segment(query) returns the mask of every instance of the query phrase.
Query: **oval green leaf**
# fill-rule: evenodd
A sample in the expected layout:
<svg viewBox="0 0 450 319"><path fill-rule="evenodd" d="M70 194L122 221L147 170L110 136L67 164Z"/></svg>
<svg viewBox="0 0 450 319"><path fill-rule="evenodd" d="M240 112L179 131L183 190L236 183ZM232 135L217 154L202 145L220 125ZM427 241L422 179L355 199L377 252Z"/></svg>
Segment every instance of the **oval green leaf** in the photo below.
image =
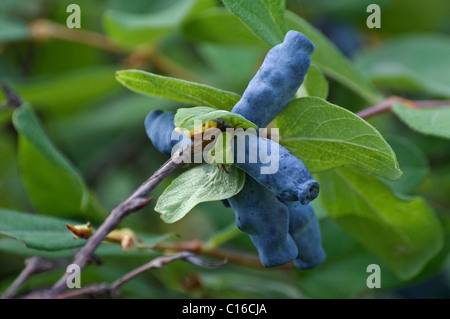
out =
<svg viewBox="0 0 450 319"><path fill-rule="evenodd" d="M13 113L13 124L19 134L19 167L22 181L31 200L41 214L58 215L66 214L73 215L83 214L89 217L92 221L97 219L105 213L85 184L81 175L73 165L53 144L46 134L29 104L24 104Z"/></svg>
<svg viewBox="0 0 450 319"><path fill-rule="evenodd" d="M215 165L204 164L189 170L178 177L169 185L158 199L155 207L155 211L159 212L163 221L167 223L174 223L182 218L193 208L199 203L226 199L231 197L238 193L243 187L245 180L245 173L237 168L231 166L227 168L227 172Z"/></svg>
<svg viewBox="0 0 450 319"><path fill-rule="evenodd" d="M286 26L286 19L284 14L285 8L285 0L260 0L246 1L222 0L226 7L237 16L257 35L268 44L271 46L275 46L283 41L284 35L287 31Z"/></svg>
<svg viewBox="0 0 450 319"><path fill-rule="evenodd" d="M400 104L394 104L392 107L392 111L405 123L412 129L423 134L435 136L450 139L450 104L448 107L430 108L423 109L413 108Z"/></svg>
<svg viewBox="0 0 450 319"><path fill-rule="evenodd" d="M301 289L304 294L311 298L332 299L356 298L360 297L362 293L367 293L373 289L368 288L366 282L367 278L370 274L365 271L370 264L377 264L381 267L382 288L387 289L393 287L397 287L402 281L395 276L379 257L370 252L341 228L337 224L332 218L328 217L321 221L321 235L323 247L326 252L327 257L323 264L313 269L299 273L300 278L299 283Z"/></svg>
<svg viewBox="0 0 450 319"><path fill-rule="evenodd" d="M72 70L54 74L33 77L28 79L27 81L13 82L13 88L27 101L37 110L42 110L47 115L56 116L76 113L88 103L97 98L104 95L121 89L114 78L115 67L107 66L93 66L85 68ZM86 85L86 83L95 83L95 85ZM4 95L0 91L0 97Z"/></svg>
<svg viewBox="0 0 450 319"><path fill-rule="evenodd" d="M78 224L72 221L48 216L43 216L34 214L30 214L6 209L0 209L0 234L24 242L28 247L40 250L53 251L80 247L85 244L85 240L75 240L72 235L67 229L66 224Z"/></svg>
<svg viewBox="0 0 450 319"><path fill-rule="evenodd" d="M399 179L394 181L385 180L385 182L396 194L407 194L411 193L421 185L430 174L430 170L427 158L420 149L416 145L406 138L396 135L387 137L387 140L395 152L399 163L403 173Z"/></svg>
<svg viewBox="0 0 450 319"><path fill-rule="evenodd" d="M110 39L121 46L130 49L142 44L147 44L152 45L169 33L173 31L178 27L189 12L196 1L197 0L184 0L176 3L169 7L159 11L138 14L113 10L106 11L103 17L103 25Z"/></svg>
<svg viewBox="0 0 450 319"><path fill-rule="evenodd" d="M388 179L398 179L401 174L395 154L389 145L375 128L352 112L316 97L306 97L291 101L275 120L275 125L280 131L280 143L298 157L303 160L311 172L318 172L346 165L353 165Z"/></svg>
<svg viewBox="0 0 450 319"><path fill-rule="evenodd" d="M224 8L212 8L198 13L183 26L183 33L189 38L196 41L201 41L211 43L216 43L240 46L262 48L266 48L269 46L251 31L233 14ZM226 28L227 32L223 32Z"/></svg>
<svg viewBox="0 0 450 319"><path fill-rule="evenodd" d="M432 210L423 199L419 198L404 200L397 198L388 187L376 177L359 170L341 168L322 173L319 176L323 203L330 217L336 220L343 229L360 242L370 251L379 256L398 277L405 280L417 275L428 262L439 252L443 245L443 233L442 226Z"/></svg>
<svg viewBox="0 0 450 319"><path fill-rule="evenodd" d="M355 63L374 83L382 87L412 92L412 93L423 92L438 97L450 97L450 48L450 37L436 34L428 35L412 35L397 37L382 43L380 46L368 49L357 57Z"/></svg>
<svg viewBox="0 0 450 319"><path fill-rule="evenodd" d="M191 104L204 105L223 110L231 110L234 105L240 100L240 96L236 94L211 87L206 85L164 76L137 70L124 70L116 72L116 79L123 85L131 90L139 93Z"/></svg>

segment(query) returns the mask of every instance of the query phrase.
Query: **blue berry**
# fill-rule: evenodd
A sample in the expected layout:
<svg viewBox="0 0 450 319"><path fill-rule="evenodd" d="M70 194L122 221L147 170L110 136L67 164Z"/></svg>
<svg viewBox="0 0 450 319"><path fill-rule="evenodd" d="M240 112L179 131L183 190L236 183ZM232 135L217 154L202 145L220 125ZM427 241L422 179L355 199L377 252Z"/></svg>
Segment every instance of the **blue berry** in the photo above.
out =
<svg viewBox="0 0 450 319"><path fill-rule="evenodd" d="M286 201L282 201L289 208L289 233L297 245L298 251L298 255L294 262L295 266L301 269L310 269L315 267L322 263L325 259L326 255L322 247L319 222L315 213L311 205L302 205L298 202Z"/></svg>
<svg viewBox="0 0 450 319"><path fill-rule="evenodd" d="M245 134L244 140L236 136L234 149L234 165L246 172L246 181L244 187L237 195L223 202L229 204L235 212L237 227L248 234L258 251L261 262L266 267L278 266L294 260L294 264L301 269L313 268L323 262L325 255L321 245L319 223L309 202L317 197L320 185L314 180L303 162L281 145L269 139L253 134ZM303 81L310 64L310 59L315 47L303 34L290 30L281 44L274 47L269 51L261 67L249 84L240 101L233 107L232 112L242 115L260 127L266 127L291 100ZM165 154L170 155L176 145L181 147L193 142L183 134L174 132L174 114L160 111L153 111L147 117L145 123L147 133L156 148Z"/></svg>
<svg viewBox="0 0 450 319"><path fill-rule="evenodd" d="M272 48L267 54L260 68L249 83L240 100L233 108L232 112L242 115L247 119L253 122L259 127L265 127L272 121L291 100L302 83L310 65L310 58L315 48L308 38L296 31L290 31L286 34L284 42Z"/></svg>
<svg viewBox="0 0 450 319"><path fill-rule="evenodd" d="M181 143L177 146L181 147L192 142L183 134L175 132L174 115L173 113L155 110L148 114L145 120L145 126L147 134L156 149L157 149L162 153L171 156L172 150L176 144ZM175 138L176 139L172 140L172 133Z"/></svg>
<svg viewBox="0 0 450 319"><path fill-rule="evenodd" d="M298 201L302 204L307 204L318 196L319 190L319 184L312 177L304 163L281 145L269 139L250 134L245 134L245 149L238 146L243 144L243 140L235 142L234 153L234 165L244 171L260 183L268 188L277 196L284 200L293 201ZM252 162L251 159L256 153L256 162ZM262 173L262 169L266 169L271 173ZM271 166L276 167L277 170L270 171ZM274 151L278 148L278 154Z"/></svg>
<svg viewBox="0 0 450 319"><path fill-rule="evenodd" d="M293 260L297 257L298 251L295 242L288 233L289 225L289 211L287 207L277 199L277 197L269 190L255 181L254 179L247 175L244 187L238 194L228 200L228 201L235 213L237 227L243 231L249 234L251 239L258 251L261 262L265 267L272 267L282 265Z"/></svg>

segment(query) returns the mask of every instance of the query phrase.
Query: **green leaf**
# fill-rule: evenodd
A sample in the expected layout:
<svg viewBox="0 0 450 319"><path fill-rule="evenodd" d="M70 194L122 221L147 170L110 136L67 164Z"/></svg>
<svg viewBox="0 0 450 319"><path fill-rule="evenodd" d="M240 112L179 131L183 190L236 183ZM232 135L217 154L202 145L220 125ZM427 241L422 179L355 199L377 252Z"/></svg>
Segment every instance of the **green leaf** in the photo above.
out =
<svg viewBox="0 0 450 319"><path fill-rule="evenodd" d="M374 289L368 289L366 282L369 273L366 272L367 266L371 264L379 264L381 271L381 287L385 289L399 286L402 282L387 268L380 258L369 252L360 244L339 227L331 218L327 218L320 222L321 232L322 244L327 256L324 262L316 268L306 271L299 272L299 284L302 292L311 298L331 298L335 299L350 298L356 298L360 297L362 293L367 293Z"/></svg>
<svg viewBox="0 0 450 319"><path fill-rule="evenodd" d="M259 129L256 125L250 121L244 118L242 115L222 110L217 110L213 108L209 107L201 106L196 107L186 108L179 108L176 112L174 121L176 127L183 128L189 130L194 129L195 121L201 122L202 124L212 120L220 120L224 122L234 128L241 128L245 129L250 128Z"/></svg>
<svg viewBox="0 0 450 319"><path fill-rule="evenodd" d="M357 57L355 61L356 65L376 84L382 87L408 91L414 93L419 91L430 94L437 97L450 97L450 72L447 71L450 67L450 37L444 35L433 34L429 35L412 35L397 37L385 42L377 47L368 49Z"/></svg>
<svg viewBox="0 0 450 319"><path fill-rule="evenodd" d="M254 268L252 272L238 271L223 271L219 273L203 272L199 274L201 282L207 287L209 292L212 293L213 298L238 299L250 299L254 298L265 299L300 299L303 297L297 286L290 280L281 275L274 274L270 277L265 276L264 272L258 273ZM254 310L257 311L255 306Z"/></svg>
<svg viewBox="0 0 450 319"><path fill-rule="evenodd" d="M22 241L28 247L41 250L52 251L81 247L85 244L85 241L75 240L72 235L67 229L66 224L78 224L72 221L46 216L37 215L14 211L0 208L0 234L6 236Z"/></svg>
<svg viewBox="0 0 450 319"><path fill-rule="evenodd" d="M311 172L318 172L337 167L348 165L356 166L383 177L390 179L398 179L401 174L395 154L389 145L375 128L352 112L316 97L307 97L294 100L285 108L275 120L275 125L280 131L280 143L295 155L303 160Z"/></svg>
<svg viewBox="0 0 450 319"><path fill-rule="evenodd" d="M52 215L73 214L77 214L81 213L95 219L104 213L84 183L83 179L79 173L66 157L57 150L44 131L36 116L31 108L28 104L24 104L13 113L13 124L19 134L19 168L21 173L22 181L31 200L39 212Z"/></svg>
<svg viewBox="0 0 450 319"><path fill-rule="evenodd" d="M74 254L74 248L82 247L86 242L85 240L72 238L72 241L80 245L75 247L60 249L62 250L44 250L27 247L23 242L15 239L4 237L6 238L0 238L0 251L23 256L38 256L50 258L73 258ZM158 251L149 249L130 249L124 252L120 245L109 243L103 243L95 251L96 256L103 257L120 257L124 258L148 256L153 256L161 254Z"/></svg>
<svg viewBox="0 0 450 319"><path fill-rule="evenodd" d="M330 217L336 220L343 229L360 242L370 251L379 256L394 273L401 279L408 279L418 274L431 258L437 254L443 245L443 233L441 225L433 212L423 199L419 198L404 200L397 198L384 183L375 177L359 170L353 170L341 168L319 174L323 203Z"/></svg>
<svg viewBox="0 0 450 319"><path fill-rule="evenodd" d="M402 194L407 194L413 191L426 179L430 172L430 171L427 159L420 149L414 144L407 139L397 135L395 136L390 136L386 139L394 150L403 173L399 179L395 181L386 180L385 182L395 193Z"/></svg>
<svg viewBox="0 0 450 319"><path fill-rule="evenodd" d="M103 17L103 25L109 37L115 42L121 46L130 49L142 44L154 44L167 34L177 29L197 0L184 0L176 3L169 7L159 11L139 14L124 12L113 10L108 10Z"/></svg>
<svg viewBox="0 0 450 319"><path fill-rule="evenodd" d="M267 47L266 43L259 38L251 31L234 15L224 8L215 8L203 11L196 15L183 26L183 31L185 36L193 40L214 43L226 44L240 46L263 48ZM227 32L223 32L223 30L227 30Z"/></svg>
<svg viewBox="0 0 450 319"><path fill-rule="evenodd" d="M22 209L27 210L30 206L27 196L20 181L20 175L17 163L17 152L16 137L11 134L2 134L0 141L0 207L22 210Z"/></svg>
<svg viewBox="0 0 450 319"><path fill-rule="evenodd" d="M240 96L236 94L211 87L206 85L177 79L137 70L124 70L116 72L116 79L123 85L131 90L139 93L168 99L186 103L209 106L218 109L227 110L231 110L234 105L239 101Z"/></svg>
<svg viewBox="0 0 450 319"><path fill-rule="evenodd" d="M312 26L304 19L287 10L286 15L289 28L304 33L315 46L315 50L310 60L320 67L325 73L325 74L351 89L357 94L364 98L375 105L380 99L379 93L370 81L361 74L352 64L325 36Z"/></svg>
<svg viewBox="0 0 450 319"><path fill-rule="evenodd" d="M25 23L7 18L3 16L0 16L0 43L4 42L8 42L26 40L30 38L30 34L29 29Z"/></svg>
<svg viewBox="0 0 450 319"><path fill-rule="evenodd" d="M197 43L196 47L205 63L208 67L208 71L204 73L203 77L206 82L214 83L215 86L229 90L233 92L239 92L248 85L250 79L255 72L255 66L261 62L261 57L264 53L263 49L232 45L209 43Z"/></svg>
<svg viewBox="0 0 450 319"><path fill-rule="evenodd" d="M121 88L117 83L114 78L115 67L107 66L96 66L87 68L78 69L61 73L35 77L23 82L14 82L12 86L24 99L33 105L36 109L45 111L46 114L53 115L72 114L77 112L85 103L105 94ZM85 83L95 83L95 85L88 85Z"/></svg>
<svg viewBox="0 0 450 319"><path fill-rule="evenodd" d="M263 0L268 9L269 12L272 18L276 23L283 35L288 32L287 26L287 22L285 14L286 6L286 1L284 0Z"/></svg>
<svg viewBox="0 0 450 319"><path fill-rule="evenodd" d="M430 135L450 139L450 105L447 107L430 108L422 109L413 108L400 104L394 104L392 107L392 111L405 123L412 129L426 135Z"/></svg>
<svg viewBox="0 0 450 319"><path fill-rule="evenodd" d="M225 8L213 8L201 12L188 21L183 27L183 32L186 37L195 41L199 41L245 47L266 48L269 46L259 38L243 24L241 20ZM225 28L228 32L222 32Z"/></svg>
<svg viewBox="0 0 450 319"><path fill-rule="evenodd" d="M286 22L284 14L285 1L279 0L262 0L246 1L222 0L222 1L228 9L239 17L250 29L270 46L274 46L282 42L284 38L284 34L287 32L286 27Z"/></svg>
<svg viewBox="0 0 450 319"><path fill-rule="evenodd" d="M326 99L328 95L328 82L325 77L321 71L316 65L312 64L308 70L304 80L298 91L296 95L298 98L302 97L315 96L321 98Z"/></svg>
<svg viewBox="0 0 450 319"><path fill-rule="evenodd" d="M243 187L245 180L245 173L236 168L232 167L227 168L228 173L214 165L205 164L189 170L178 177L169 185L158 199L155 210L161 214L161 218L167 223L173 223L184 217L190 210L198 204L204 202L220 200L230 198L239 192Z"/></svg>
<svg viewBox="0 0 450 319"><path fill-rule="evenodd" d="M207 159L207 163L212 164L217 164L217 165L221 164L230 165L234 163L234 157L232 149L232 139L233 137L231 133L224 132L217 137L217 141L215 141L214 146L206 153Z"/></svg>
<svg viewBox="0 0 450 319"><path fill-rule="evenodd" d="M36 255L52 257L69 257L73 255L73 248L83 247L86 243L86 240L80 239L75 239L71 232L67 228L65 224L74 225L78 222L59 218L39 215L0 208L0 251L4 251L22 255ZM131 249L124 252L119 244L115 244L106 242L96 250L96 254L107 256L130 256L150 253L155 254L151 250L155 245L161 242L173 237L173 234L145 234L135 233L141 242L136 243L136 249ZM3 239L2 235L8 237Z"/></svg>

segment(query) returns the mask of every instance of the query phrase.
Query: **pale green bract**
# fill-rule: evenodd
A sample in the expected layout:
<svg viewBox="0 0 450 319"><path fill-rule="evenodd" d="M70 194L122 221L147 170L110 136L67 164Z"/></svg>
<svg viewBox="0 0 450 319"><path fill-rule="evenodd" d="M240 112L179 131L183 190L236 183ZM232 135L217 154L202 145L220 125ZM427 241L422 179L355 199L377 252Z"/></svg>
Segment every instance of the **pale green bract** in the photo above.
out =
<svg viewBox="0 0 450 319"><path fill-rule="evenodd" d="M178 177L169 185L158 199L155 207L155 211L159 212L163 221L167 223L174 223L182 218L198 204L204 202L227 199L237 194L243 187L245 180L245 173L234 167L227 167L227 172L223 169L214 165L205 164L200 166L192 168Z"/></svg>
<svg viewBox="0 0 450 319"><path fill-rule="evenodd" d="M196 121L203 123L213 120L217 119L223 121L231 127L236 128L241 128L245 129L250 128L259 129L256 125L250 121L246 119L241 115L222 110L217 110L211 107L197 106L199 107L185 108L179 108L175 116L175 126L181 128L189 130L193 129Z"/></svg>

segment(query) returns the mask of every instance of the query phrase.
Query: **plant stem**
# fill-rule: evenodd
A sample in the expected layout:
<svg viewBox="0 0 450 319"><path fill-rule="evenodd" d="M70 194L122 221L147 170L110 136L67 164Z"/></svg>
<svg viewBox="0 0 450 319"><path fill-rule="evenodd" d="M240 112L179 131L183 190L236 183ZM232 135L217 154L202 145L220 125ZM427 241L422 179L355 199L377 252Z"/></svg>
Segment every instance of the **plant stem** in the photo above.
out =
<svg viewBox="0 0 450 319"><path fill-rule="evenodd" d="M184 149L177 152L131 195L124 201L114 208L110 214L101 225L91 238L90 237L85 246L78 251L73 262L71 263L79 265L80 269L84 268L94 252L104 239L128 214L137 210L148 204L151 199L146 197L148 193L152 190L165 178L173 171L177 168L185 150ZM48 293L48 298L61 293L66 289L66 281L69 275L67 272L60 279L52 288Z"/></svg>
<svg viewBox="0 0 450 319"><path fill-rule="evenodd" d="M124 54L125 52L101 34L91 31L79 29L69 29L64 25L45 19L39 19L30 23L29 27L31 34L35 39L42 40L53 38L85 45L100 49L117 54Z"/></svg>
<svg viewBox="0 0 450 319"><path fill-rule="evenodd" d="M206 262L201 259L192 252L183 251L172 255L158 257L145 264L142 265L118 279L111 284L99 284L91 285L72 291L64 293L54 296L55 299L64 299L78 297L88 295L90 296L95 295L110 294L115 295L120 287L127 282L146 271L153 268L160 268L166 264L176 260L183 260L201 267L211 268L218 267L224 264L226 262L218 262L214 263Z"/></svg>
<svg viewBox="0 0 450 319"><path fill-rule="evenodd" d="M112 42L104 35L93 31L78 29L70 29L65 26L46 19L39 19L32 22L29 26L31 35L38 40L46 40L52 38L85 45L116 54L126 55L130 53L124 50ZM148 61L157 68L168 75L185 79L190 81L201 82L203 81L190 71L175 62L153 48L142 47L133 52L125 59L125 63L132 68L141 66L143 61Z"/></svg>
<svg viewBox="0 0 450 319"><path fill-rule="evenodd" d="M55 261L42 258L37 256L34 256L29 258L25 259L25 267L20 274L14 281L11 285L4 293L1 297L1 299L9 299L13 297L16 292L32 275L47 271L52 269L57 263Z"/></svg>
<svg viewBox="0 0 450 319"><path fill-rule="evenodd" d="M191 240L193 241L188 241L176 243L160 243L156 245L153 249L159 250L163 250L175 252L182 251L189 251L203 254L207 256L219 259L224 259L231 262L242 265L260 268L264 268L263 267L258 256L254 254L243 253L228 249L218 248L205 250L203 247L205 245L199 240ZM293 265L286 265L289 267Z"/></svg>
<svg viewBox="0 0 450 319"><path fill-rule="evenodd" d="M450 100L425 100L421 101L417 100L411 100L395 96L393 96L383 101L379 104L373 106L356 113L360 118L367 119L373 116L385 113L391 111L392 105L399 103L406 105L412 108L418 108L441 107L450 106Z"/></svg>

